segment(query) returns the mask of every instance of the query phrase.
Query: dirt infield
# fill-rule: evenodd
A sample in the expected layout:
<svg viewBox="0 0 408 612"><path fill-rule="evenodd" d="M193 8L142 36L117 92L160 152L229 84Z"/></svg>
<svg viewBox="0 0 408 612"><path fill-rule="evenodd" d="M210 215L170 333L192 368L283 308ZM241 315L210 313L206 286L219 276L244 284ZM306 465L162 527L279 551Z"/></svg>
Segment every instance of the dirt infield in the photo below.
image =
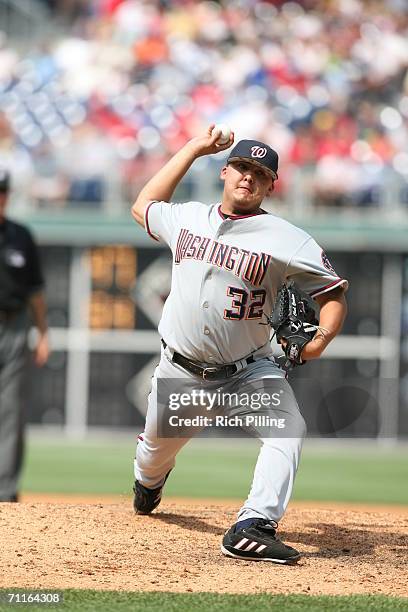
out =
<svg viewBox="0 0 408 612"><path fill-rule="evenodd" d="M280 526L280 537L303 552L303 559L296 566L280 566L268 563L245 562L224 557L219 549L222 534L234 521L238 504L200 500L164 501L158 510L149 517L135 516L132 511L130 500L125 498L114 502L86 503L71 499L71 503L62 503L57 503L32 501L16 504L0 504L0 524L2 563L0 587L44 588L48 589L71 588L141 591L244 593L287 593L336 594L368 593L407 596L406 563L408 540L408 514L406 509L353 508L331 505L292 504Z"/></svg>

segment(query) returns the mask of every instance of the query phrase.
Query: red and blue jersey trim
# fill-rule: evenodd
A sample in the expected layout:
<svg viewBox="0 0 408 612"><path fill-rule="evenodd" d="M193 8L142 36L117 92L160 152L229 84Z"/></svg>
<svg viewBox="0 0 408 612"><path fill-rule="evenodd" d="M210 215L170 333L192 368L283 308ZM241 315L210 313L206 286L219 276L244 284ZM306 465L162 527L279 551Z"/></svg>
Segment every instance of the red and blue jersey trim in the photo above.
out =
<svg viewBox="0 0 408 612"><path fill-rule="evenodd" d="M145 228L149 236L155 240L155 241L159 242L158 238L151 232L149 224L148 215L150 207L157 201L151 201L148 205L145 212Z"/></svg>
<svg viewBox="0 0 408 612"><path fill-rule="evenodd" d="M258 209L254 212L246 215L225 215L221 210L221 203L218 207L218 212L222 219L224 220L229 219L234 220L243 219L260 215L261 214L268 214L267 211L266 211L262 209Z"/></svg>
<svg viewBox="0 0 408 612"><path fill-rule="evenodd" d="M310 295L311 297L315 297L324 293L332 290L342 285L347 284L347 281L344 279L338 278L324 287L317 289L311 292Z"/></svg>

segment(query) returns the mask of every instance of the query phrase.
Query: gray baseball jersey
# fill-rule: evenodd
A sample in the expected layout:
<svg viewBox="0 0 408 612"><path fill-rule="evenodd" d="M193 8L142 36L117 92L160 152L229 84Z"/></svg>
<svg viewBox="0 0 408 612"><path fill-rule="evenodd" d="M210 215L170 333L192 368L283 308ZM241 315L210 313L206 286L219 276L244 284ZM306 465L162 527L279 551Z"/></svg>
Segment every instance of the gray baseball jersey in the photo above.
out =
<svg viewBox="0 0 408 612"><path fill-rule="evenodd" d="M254 214L230 217L223 215L220 204L209 206L200 202L174 203L152 201L146 209L145 228L152 238L165 243L170 247L173 257L172 286L163 311L158 331L172 349L191 359L206 363L222 364L235 362L254 353L269 355L272 351L269 340L270 326L259 324L266 321L262 313L270 315L278 288L286 279L294 279L299 286L313 297L341 286L346 289L348 285L347 281L338 277L323 250L310 235L287 221L261 209Z"/></svg>

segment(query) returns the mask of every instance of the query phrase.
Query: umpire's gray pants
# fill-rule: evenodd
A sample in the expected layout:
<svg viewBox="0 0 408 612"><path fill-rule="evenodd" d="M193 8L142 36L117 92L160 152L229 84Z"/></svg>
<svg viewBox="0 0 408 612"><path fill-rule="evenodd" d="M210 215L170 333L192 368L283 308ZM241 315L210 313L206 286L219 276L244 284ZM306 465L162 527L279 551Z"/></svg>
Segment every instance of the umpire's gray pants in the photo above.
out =
<svg viewBox="0 0 408 612"><path fill-rule="evenodd" d="M27 340L28 318L26 312L22 312L10 320L6 321L0 321L0 501L7 501L17 494L19 478L22 464L24 440L23 436L24 426L24 406L22 394L23 375L27 357Z"/></svg>

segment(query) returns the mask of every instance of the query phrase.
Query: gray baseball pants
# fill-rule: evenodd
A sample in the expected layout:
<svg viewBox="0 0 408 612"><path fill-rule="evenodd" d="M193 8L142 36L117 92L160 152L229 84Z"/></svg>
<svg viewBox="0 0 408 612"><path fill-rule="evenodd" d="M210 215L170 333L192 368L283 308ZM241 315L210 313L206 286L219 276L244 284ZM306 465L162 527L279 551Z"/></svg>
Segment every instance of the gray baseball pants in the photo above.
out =
<svg viewBox="0 0 408 612"><path fill-rule="evenodd" d="M258 423L243 428L249 433L260 440L261 444L249 495L238 513L238 521L250 518L265 518L279 521L283 515L290 499L299 462L303 440L306 434L306 425L300 412L293 392L282 371L269 357L261 358L230 378L218 382L201 381L178 365L171 362L163 350L161 360L155 371L152 383L152 390L149 396L145 428L138 441L134 466L134 476L140 483L149 488L161 486L167 473L174 467L176 455L191 437L203 429L200 425L190 428L190 436L183 433L183 437L177 437L177 429L173 435L163 424L168 422L169 409L164 406L166 399L176 388L178 392L191 393L198 383L210 393L249 393L264 392L270 395L277 392L282 393L282 400L278 406L263 407L255 412L258 417L269 417L268 423ZM244 419L248 414L253 415L253 410L235 404L222 410L230 416L240 416ZM197 407L185 406L177 411L178 416L197 415ZM281 431L267 424L275 421L282 418L286 427ZM202 409L202 415L215 416L219 408L211 411ZM228 438L228 430L221 434Z"/></svg>

